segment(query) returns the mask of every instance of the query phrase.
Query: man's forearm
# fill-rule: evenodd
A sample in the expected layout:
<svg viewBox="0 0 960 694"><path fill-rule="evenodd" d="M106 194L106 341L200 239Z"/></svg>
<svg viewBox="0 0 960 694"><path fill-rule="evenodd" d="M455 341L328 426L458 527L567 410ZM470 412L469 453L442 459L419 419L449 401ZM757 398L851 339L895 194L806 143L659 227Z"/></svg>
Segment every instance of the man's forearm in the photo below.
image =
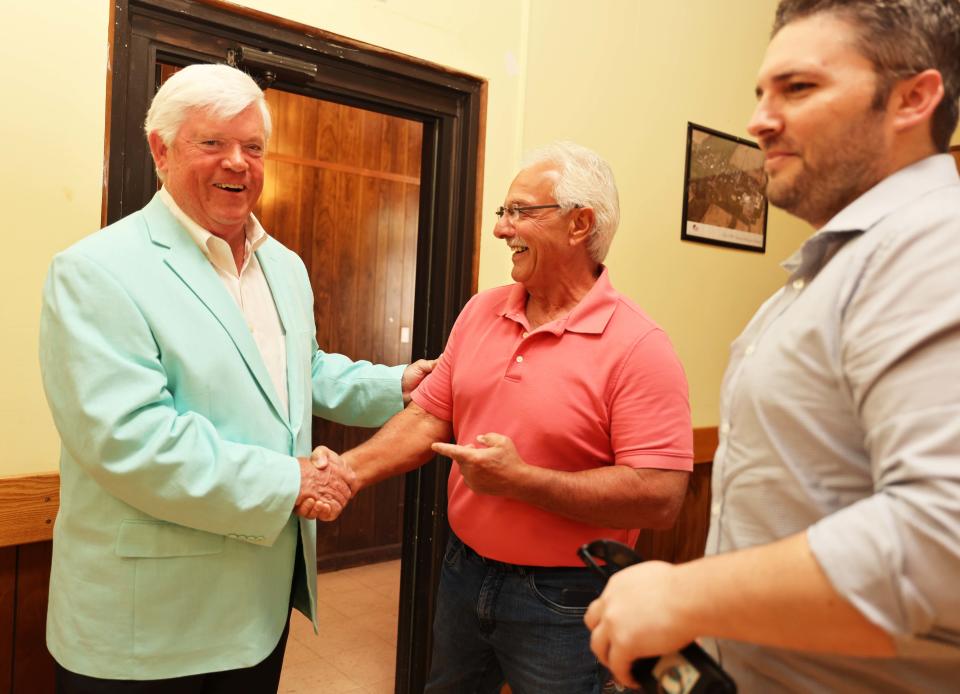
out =
<svg viewBox="0 0 960 694"><path fill-rule="evenodd" d="M700 636L709 636L774 647L860 657L890 657L896 655L892 637L872 623L834 590L813 556L804 533L767 545L715 556L679 565L656 561L644 562L627 568L612 576L600 597L589 606L584 622L592 630L591 649L621 682L631 682L630 663L638 658L655 656L676 651Z"/></svg>
<svg viewBox="0 0 960 694"><path fill-rule="evenodd" d="M673 590L687 603L679 612L691 636L705 635L798 650L826 652L854 656L893 656L895 652L891 636L868 620L833 589L811 551L804 532L772 544L707 558L676 567Z"/></svg>
<svg viewBox="0 0 960 694"><path fill-rule="evenodd" d="M466 485L476 493L511 498L587 524L613 528L663 528L671 526L683 501L689 473L685 471L648 468L636 469L620 464L579 471L562 471L529 464L522 459L513 441L502 434L491 432L477 436L476 443L462 444L439 443L432 446L434 450L453 459L459 466Z"/></svg>
<svg viewBox="0 0 960 694"><path fill-rule="evenodd" d="M509 496L552 512L588 524L613 528L667 528L672 526L683 502L689 473L682 471L651 469L635 469L620 464L576 472L565 472L527 465L518 469L519 482Z"/></svg>
<svg viewBox="0 0 960 694"><path fill-rule="evenodd" d="M369 441L342 454L343 460L355 470L359 490L389 477L415 469L432 458L431 444L437 441L446 441L451 435L450 423L433 416L414 403L392 418Z"/></svg>

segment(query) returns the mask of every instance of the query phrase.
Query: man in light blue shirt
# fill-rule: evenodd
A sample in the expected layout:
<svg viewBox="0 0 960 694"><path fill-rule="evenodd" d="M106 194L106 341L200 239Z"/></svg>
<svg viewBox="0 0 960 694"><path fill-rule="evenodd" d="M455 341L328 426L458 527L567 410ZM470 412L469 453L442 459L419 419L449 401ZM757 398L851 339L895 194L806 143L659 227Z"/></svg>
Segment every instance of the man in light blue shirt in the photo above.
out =
<svg viewBox="0 0 960 694"><path fill-rule="evenodd" d="M717 637L715 654L744 691L947 691L960 681L960 414L960 185L954 160L945 153L957 122L960 87L960 3L955 0L782 0L757 85L758 105L749 127L765 154L769 201L811 223L818 230L786 264L787 284L764 304L734 344L721 395L720 440L714 467L708 557L678 567L652 562L619 573L587 614L595 653L624 681L633 658L672 651L699 636Z"/></svg>

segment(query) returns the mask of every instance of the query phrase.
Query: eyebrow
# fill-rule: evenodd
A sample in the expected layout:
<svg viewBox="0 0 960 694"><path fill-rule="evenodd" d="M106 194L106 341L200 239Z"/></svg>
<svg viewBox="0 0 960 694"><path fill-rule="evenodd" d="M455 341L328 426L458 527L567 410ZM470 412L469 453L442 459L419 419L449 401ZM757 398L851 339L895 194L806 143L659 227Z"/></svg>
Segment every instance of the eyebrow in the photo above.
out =
<svg viewBox="0 0 960 694"><path fill-rule="evenodd" d="M786 72L775 74L769 81L774 84L781 84L789 81L799 76L804 76L809 74L809 71L801 70L792 70ZM763 88L758 84L755 88L755 94L757 98L760 98L764 92Z"/></svg>

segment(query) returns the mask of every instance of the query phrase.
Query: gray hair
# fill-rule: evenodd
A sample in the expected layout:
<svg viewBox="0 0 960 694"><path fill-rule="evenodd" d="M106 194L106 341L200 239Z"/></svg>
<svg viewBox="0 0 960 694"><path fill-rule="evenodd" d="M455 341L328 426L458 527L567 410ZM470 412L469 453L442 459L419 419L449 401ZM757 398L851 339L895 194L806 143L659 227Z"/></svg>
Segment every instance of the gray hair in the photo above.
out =
<svg viewBox="0 0 960 694"><path fill-rule="evenodd" d="M171 145L190 109L203 109L220 118L229 119L240 113L254 103L259 107L263 119L265 138L270 139L272 123L263 92L247 73L224 64L194 64L181 69L166 80L155 95L148 111L144 125L145 133L157 132L166 145Z"/></svg>
<svg viewBox="0 0 960 694"><path fill-rule="evenodd" d="M960 114L960 0L781 0L777 9L773 29L773 35L790 22L820 13L832 13L840 19L848 21L858 34L857 47L861 54L873 63L877 76L877 86L872 106L878 109L884 107L896 82L931 68L939 71L943 80L944 96L933 115L931 129L934 144L939 151L946 152Z"/></svg>
<svg viewBox="0 0 960 694"><path fill-rule="evenodd" d="M608 163L592 150L572 142L563 141L552 143L529 153L524 157L523 168L545 163L556 164L559 176L553 192L554 200L564 208L572 208L578 206L591 207L594 212L594 224L589 233L587 248L592 260L601 264L606 256L618 226L620 217L618 193L612 169Z"/></svg>

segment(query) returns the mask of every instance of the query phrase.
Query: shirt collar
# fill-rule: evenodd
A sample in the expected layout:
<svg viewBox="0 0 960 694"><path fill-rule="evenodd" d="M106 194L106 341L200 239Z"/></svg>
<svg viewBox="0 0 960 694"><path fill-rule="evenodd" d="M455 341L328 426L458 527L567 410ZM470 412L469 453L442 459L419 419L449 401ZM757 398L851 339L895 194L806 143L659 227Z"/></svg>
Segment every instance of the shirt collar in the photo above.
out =
<svg viewBox="0 0 960 694"><path fill-rule="evenodd" d="M559 335L565 331L590 334L602 334L619 301L619 295L610 283L607 267L601 265L602 271L592 287L567 316L542 326L543 330ZM528 296L527 291L521 283L514 283L496 315L516 321L525 327L528 326L525 310Z"/></svg>
<svg viewBox="0 0 960 694"><path fill-rule="evenodd" d="M892 212L932 191L958 182L957 164L950 154L938 154L923 159L899 170L884 179L840 211L803 244L801 248L781 265L789 272L796 273L799 269L814 266L822 266L824 259L832 256L831 249L848 241L852 236L868 230Z"/></svg>
<svg viewBox="0 0 960 694"><path fill-rule="evenodd" d="M231 274L237 274L237 270L229 244L221 238L202 227L182 210L164 186L159 190L159 197L166 205L174 217L185 229L210 262L219 268ZM253 253L268 239L268 235L254 215L251 213L244 228L246 238L245 243L245 258L241 269L241 273L247 266Z"/></svg>

